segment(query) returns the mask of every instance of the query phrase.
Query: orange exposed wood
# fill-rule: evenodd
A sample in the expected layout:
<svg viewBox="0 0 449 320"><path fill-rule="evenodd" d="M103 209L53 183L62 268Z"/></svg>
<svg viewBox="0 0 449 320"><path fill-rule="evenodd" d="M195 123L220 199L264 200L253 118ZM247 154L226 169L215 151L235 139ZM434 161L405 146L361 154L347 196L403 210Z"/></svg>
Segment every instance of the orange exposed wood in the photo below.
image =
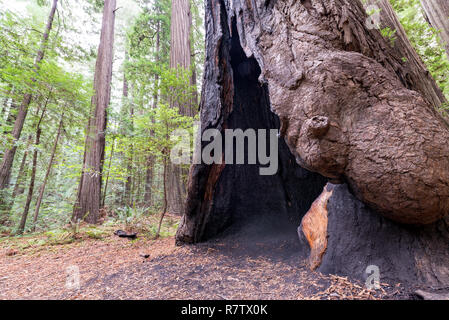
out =
<svg viewBox="0 0 449 320"><path fill-rule="evenodd" d="M301 229L310 246L311 250L308 263L311 269L315 270L320 264L327 247L327 230L328 218L327 203L333 191L328 189L326 185L321 195L314 201L311 207L302 220Z"/></svg>

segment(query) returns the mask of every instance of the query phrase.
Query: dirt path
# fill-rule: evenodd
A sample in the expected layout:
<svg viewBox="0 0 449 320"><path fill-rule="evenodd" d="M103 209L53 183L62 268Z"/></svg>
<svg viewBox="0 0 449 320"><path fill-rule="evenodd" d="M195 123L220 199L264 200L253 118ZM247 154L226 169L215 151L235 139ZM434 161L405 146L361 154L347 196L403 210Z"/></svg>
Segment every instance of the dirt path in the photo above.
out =
<svg viewBox="0 0 449 320"><path fill-rule="evenodd" d="M323 275L309 271L305 266L300 256L290 254L295 247L290 240L280 239L258 242L220 239L196 246L175 247L173 237L155 241L142 239L131 241L112 236L102 240L89 239L78 243L55 246L47 246L39 250L27 250L17 253L4 249L0 249L0 299L372 299L405 297L396 288L386 287L375 293L365 291L361 284L353 283L343 278ZM80 279L80 290L71 290L66 288L67 268L73 266L79 267Z"/></svg>

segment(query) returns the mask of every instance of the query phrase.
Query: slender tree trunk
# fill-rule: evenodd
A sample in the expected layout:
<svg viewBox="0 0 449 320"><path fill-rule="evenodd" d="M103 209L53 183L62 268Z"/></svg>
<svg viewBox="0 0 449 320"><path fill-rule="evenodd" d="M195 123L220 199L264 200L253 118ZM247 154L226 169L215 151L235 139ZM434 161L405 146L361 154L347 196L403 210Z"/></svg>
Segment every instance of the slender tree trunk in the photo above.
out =
<svg viewBox="0 0 449 320"><path fill-rule="evenodd" d="M420 0L425 13L425 15L430 25L434 28L439 31L439 35L445 47L447 55L449 59L449 2L446 0Z"/></svg>
<svg viewBox="0 0 449 320"><path fill-rule="evenodd" d="M110 175L110 171L114 154L115 144L115 136L112 142L111 152L109 160L108 172L106 178L103 194L102 201L102 207L106 206L105 205L105 201L107 193L108 184Z"/></svg>
<svg viewBox="0 0 449 320"><path fill-rule="evenodd" d="M152 190L153 180L154 162L154 158L152 155L148 155L146 159L146 164L145 162L146 167L145 182L144 199L144 203L146 207L150 207L152 204Z"/></svg>
<svg viewBox="0 0 449 320"><path fill-rule="evenodd" d="M0 112L0 118L3 119L4 119L7 109L9 99L8 95L7 97L5 97L3 102L1 111Z"/></svg>
<svg viewBox="0 0 449 320"><path fill-rule="evenodd" d="M3 157L3 160L0 166L0 192L8 187L12 167L17 147L15 144L20 137L32 97L30 93L24 95L23 101L19 109L12 133L14 145L6 151ZM39 65L42 60L43 59L50 32L52 28L54 18L57 6L58 0L53 0L52 8L51 8L46 27L41 44L40 50L38 51L35 63L36 70L39 69ZM0 209L2 200L0 198Z"/></svg>
<svg viewBox="0 0 449 320"><path fill-rule="evenodd" d="M11 129L13 126L17 118L17 114L18 108L17 104L14 103L14 101L11 101L11 105L9 110L8 113L5 124L6 124L5 129L4 127L3 133L6 135L10 133L11 133L12 130Z"/></svg>
<svg viewBox="0 0 449 320"><path fill-rule="evenodd" d="M61 116L59 124L55 141L53 146L52 151L49 162L44 179L40 188L39 195L36 204L33 220L33 233L35 230L37 221L41 205L45 191L46 185L52 169L55 156L57 148L61 134L63 123L64 113L62 113Z"/></svg>
<svg viewBox="0 0 449 320"><path fill-rule="evenodd" d="M13 89L12 85L9 85L7 90L5 93L5 97L2 105L2 109L0 113L0 117L3 119L4 119L8 108L8 103L10 99L10 96L13 90Z"/></svg>
<svg viewBox="0 0 449 320"><path fill-rule="evenodd" d="M42 122L43 118L45 114L47 105L45 105L43 109L40 117L36 126L36 133L35 148L33 154L32 170L31 175L27 198L19 226L17 230L17 234L23 234L25 227L30 207L34 191L36 173L37 171L38 149L40 142L41 132L41 128L40 126ZM47 101L48 104L48 98Z"/></svg>
<svg viewBox="0 0 449 320"><path fill-rule="evenodd" d="M132 175L133 149L131 143L130 148L127 156L125 156L127 175L125 184L125 188L123 196L123 205L131 206L132 199L131 201L132 186L133 182ZM133 108L128 101L129 91L129 86L128 81L126 77L126 73L124 73L123 78L122 103L122 114L127 114L126 118L129 118L131 123L133 122ZM123 128L125 135L130 135L133 125L129 126L127 122ZM128 60L128 54L129 53L125 52L125 65Z"/></svg>
<svg viewBox="0 0 449 320"><path fill-rule="evenodd" d="M428 70L424 63L415 50L407 37L406 33L389 1L390 0L369 0L369 4L377 5L381 10L380 15L382 28L388 27L392 30L396 31L394 35L394 41L391 42L394 52L402 63L402 66L396 71L402 78L406 80L407 86L412 90L420 92L426 100L437 109L443 104L447 102L446 98Z"/></svg>
<svg viewBox="0 0 449 320"><path fill-rule="evenodd" d="M15 185L13 190L12 197L12 204L13 204L17 196L23 193L24 189L23 190L22 185L24 178L24 174L26 166L26 163L29 151L28 150L29 146L31 143L32 139L32 135L29 135L27 144L21 162Z"/></svg>
<svg viewBox="0 0 449 320"><path fill-rule="evenodd" d="M136 185L134 189L135 189L135 193L134 202L139 205L143 204L142 203L141 195L142 189L141 190L142 184L142 176L140 170L140 164L136 169L135 176L137 176L137 179L134 179Z"/></svg>
<svg viewBox="0 0 449 320"><path fill-rule="evenodd" d="M146 208L152 206L152 193L153 175L155 160L154 162L154 157L152 154L148 154L146 161L146 167L145 190L144 200ZM159 75L160 74L156 73L154 79L153 107L152 105L153 110L156 110L158 104L159 94L158 96L159 87L158 89L159 83ZM161 24L159 20L157 21L156 38L156 64L160 63L160 32ZM150 132L150 135L154 135L154 132ZM154 116L151 121L154 123Z"/></svg>
<svg viewBox="0 0 449 320"><path fill-rule="evenodd" d="M125 204L130 207L133 206L133 189L134 183L133 172L133 168L134 154L133 156L134 149L132 141L130 145L129 155L127 158L127 177L125 187ZM130 117L131 125L130 132L132 135L134 124L133 126L134 113L134 109L131 105L129 106L130 110Z"/></svg>
<svg viewBox="0 0 449 320"><path fill-rule="evenodd" d="M190 70L191 64L191 52L190 35L191 25L190 0L172 0L172 6L171 29L170 68L182 68L186 70ZM182 172L181 167L170 162L168 165L167 181L168 195L168 211L174 214L181 215L184 210L184 198L182 182ZM178 108L181 114L192 116L193 114L191 106L183 105L179 106L176 101L172 101L172 107Z"/></svg>
<svg viewBox="0 0 449 320"><path fill-rule="evenodd" d="M167 211L168 206L167 189L166 177L167 175L167 162L168 162L166 153L163 156L163 206L159 223L157 232L155 238L159 238L160 234L161 227L163 222L163 220Z"/></svg>
<svg viewBox="0 0 449 320"><path fill-rule="evenodd" d="M97 223L101 201L102 168L103 168L105 144L105 132L107 124L107 111L110 101L113 57L114 31L116 0L105 0L104 4L102 26L100 41L98 52L94 81L94 90L95 94L92 99L92 107L94 110L90 117L87 133L85 151L86 153L83 165L83 170L79 188L78 197L74 206L74 210L72 220L76 221L80 220L84 220L89 223Z"/></svg>

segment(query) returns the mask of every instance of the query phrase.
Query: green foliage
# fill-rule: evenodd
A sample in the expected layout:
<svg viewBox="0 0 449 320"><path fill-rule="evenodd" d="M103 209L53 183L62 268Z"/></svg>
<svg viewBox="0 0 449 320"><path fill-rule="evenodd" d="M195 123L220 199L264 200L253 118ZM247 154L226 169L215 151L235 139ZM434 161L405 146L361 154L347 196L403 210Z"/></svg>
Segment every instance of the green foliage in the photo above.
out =
<svg viewBox="0 0 449 320"><path fill-rule="evenodd" d="M14 120L25 93L31 94L33 98L21 137L15 144L17 148L15 166L12 173L10 187L2 192L7 207L2 207L2 216L7 215L7 222L2 228L4 232L9 232L18 222L23 208L31 167L32 153L38 149L38 157L36 183L36 190L39 188L47 167L60 118L64 116L65 120L61 140L70 145L79 139L75 132L83 131L90 106L90 98L92 94L92 82L87 80L84 74L70 70L64 60L69 59L78 60L79 56L69 56L64 49L67 45L61 36L64 26L56 19L46 48L44 60L36 67L34 61L39 49L46 18L44 14L38 22L39 15L28 16L18 15L6 9L0 8L0 99L2 111L0 115L0 154L13 146L12 131ZM73 184L63 177L60 169L67 158L72 159L61 147L56 155L55 166L47 187L47 195L43 201L37 227L45 229L67 223L67 214L73 192L70 188ZM30 139L34 142L35 128L37 121L37 110L45 107L46 111L41 124L41 144L37 147L29 143ZM10 195L18 181L19 165L25 152L29 152L21 181L22 192L14 199ZM70 196L67 195L66 189L70 190ZM32 208L36 199L33 198ZM26 230L30 228L28 223Z"/></svg>
<svg viewBox="0 0 449 320"><path fill-rule="evenodd" d="M391 28L387 27L385 27L380 30L383 37L389 40L392 47L395 43L395 38L396 30L392 30Z"/></svg>
<svg viewBox="0 0 449 320"><path fill-rule="evenodd" d="M449 99L449 60L438 36L438 32L429 26L423 15L421 6L419 0L389 0L397 13L402 24L412 44L425 63L429 70L448 99Z"/></svg>

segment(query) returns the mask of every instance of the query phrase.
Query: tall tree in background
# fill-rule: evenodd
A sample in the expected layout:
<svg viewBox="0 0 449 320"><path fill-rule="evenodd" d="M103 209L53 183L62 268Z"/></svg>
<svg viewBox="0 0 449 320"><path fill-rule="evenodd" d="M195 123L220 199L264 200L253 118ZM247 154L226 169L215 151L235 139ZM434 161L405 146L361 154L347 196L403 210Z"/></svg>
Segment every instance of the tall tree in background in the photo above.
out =
<svg viewBox="0 0 449 320"><path fill-rule="evenodd" d="M381 29L389 31L384 34L391 39L390 43L400 62L402 58L402 68L395 70L407 83L409 88L420 92L435 108L439 108L442 104L447 102L441 90L435 81L422 60L413 47L389 0L369 0L368 3L377 6L381 9L380 16Z"/></svg>
<svg viewBox="0 0 449 320"><path fill-rule="evenodd" d="M191 64L191 45L190 41L191 31L191 23L190 0L172 0L171 32L170 63L170 68L181 68L185 70L190 70ZM168 212L179 215L183 213L185 188L184 188L181 177L182 171L180 166L170 163L167 177L168 201ZM171 101L171 107L179 108L180 114L187 116L193 116L192 107L187 105L180 105L175 101Z"/></svg>
<svg viewBox="0 0 449 320"><path fill-rule="evenodd" d="M444 45L449 59L449 1L445 0L420 0L425 13L426 18L432 27L439 31L439 35L444 43Z"/></svg>
<svg viewBox="0 0 449 320"><path fill-rule="evenodd" d="M36 205L34 213L33 222L33 231L35 231L37 221L45 190L50 174L53 165L58 144L60 138L63 125L64 115L64 110L61 114L59 123L50 158L46 172L41 186L39 190L39 195L36 202Z"/></svg>
<svg viewBox="0 0 449 320"><path fill-rule="evenodd" d="M13 131L12 130L13 143L12 147L7 150L4 154L2 162L0 166L0 193L8 187L13 163L17 148L16 143L19 139L23 128L30 104L32 100L32 94L27 92L24 96L15 121ZM45 52L51 29L52 29L55 13L57 8L58 0L53 0L51 9L47 21L46 27L41 41L41 45L35 60L35 69L38 70L40 64L44 57ZM2 194L0 197L0 211L3 209L5 196Z"/></svg>
<svg viewBox="0 0 449 320"><path fill-rule="evenodd" d="M47 110L48 103L51 97L49 96L43 108L40 116L37 122L36 126L34 151L33 152L32 170L29 184L27 197L22 215L17 232L17 234L23 234L25 227L31 203L33 196L37 170L37 164L39 151L39 147L41 138L42 130L41 125L44 117ZM38 111L38 115L41 108L39 106Z"/></svg>
<svg viewBox="0 0 449 320"><path fill-rule="evenodd" d="M101 200L102 168L103 167L105 144L105 133L107 121L107 109L110 102L112 73L113 53L116 0L104 0L102 26L94 79L94 95L92 98L92 112L87 128L83 166L76 203L75 204L72 220L78 221L82 219L90 223L97 223Z"/></svg>
<svg viewBox="0 0 449 320"><path fill-rule="evenodd" d="M123 116L123 111L127 113L126 119L128 120L125 124L125 131L127 136L132 136L133 131L134 127L133 123L134 119L134 108L131 102L130 104L128 99L129 91L129 86L128 81L126 77L126 72L124 73L123 82L122 111ZM127 174L126 178L124 195L123 200L123 204L127 206L132 206L132 187L134 179L133 174L133 157L134 159L133 150L133 143L131 140L128 144L129 152L126 160L127 164ZM127 54L125 54L125 64L127 61Z"/></svg>
<svg viewBox="0 0 449 320"><path fill-rule="evenodd" d="M152 192L153 176L155 160L154 156L150 151L146 158L146 167L145 182L144 201L146 206L151 206L152 202ZM161 27L161 21L158 19L156 23L156 44L155 61L157 65L161 61L160 57ZM153 107L152 105L153 110L157 109L159 98L158 88L159 82L159 73L155 71L154 80ZM153 132L150 134L154 134Z"/></svg>

